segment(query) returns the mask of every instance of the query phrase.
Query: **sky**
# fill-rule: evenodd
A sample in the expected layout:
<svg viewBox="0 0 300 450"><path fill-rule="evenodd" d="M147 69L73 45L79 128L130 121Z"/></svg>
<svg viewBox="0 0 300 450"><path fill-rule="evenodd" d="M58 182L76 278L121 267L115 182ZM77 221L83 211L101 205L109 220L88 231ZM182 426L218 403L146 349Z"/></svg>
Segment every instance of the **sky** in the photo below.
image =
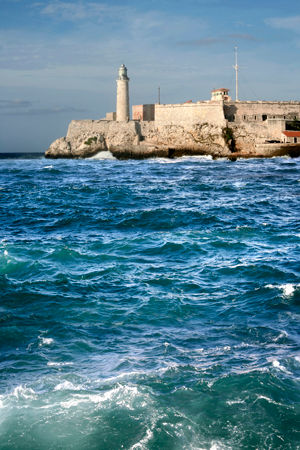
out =
<svg viewBox="0 0 300 450"><path fill-rule="evenodd" d="M116 91L116 80L119 66L123 63L127 66L130 79L130 104L157 103L159 85L162 103L176 103L209 99L211 89L222 87L229 88L234 99L234 47L238 46L240 83L239 92L240 100L300 100L300 1L288 2L284 0L115 0L108 1L55 0L0 0L0 152L44 152L55 138L66 135L68 123L73 119L99 119L105 117L106 112L115 111Z"/></svg>

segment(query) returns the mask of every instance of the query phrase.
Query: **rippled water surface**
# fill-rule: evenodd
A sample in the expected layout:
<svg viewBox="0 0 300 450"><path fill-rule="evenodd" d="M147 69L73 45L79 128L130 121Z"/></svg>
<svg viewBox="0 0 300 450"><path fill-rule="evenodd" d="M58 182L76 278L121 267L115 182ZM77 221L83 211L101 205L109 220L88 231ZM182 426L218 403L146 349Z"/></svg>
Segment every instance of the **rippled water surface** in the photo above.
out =
<svg viewBox="0 0 300 450"><path fill-rule="evenodd" d="M0 197L1 217L0 240L0 339L1 351L0 380L0 449L175 449L299 449L299 384L300 366L299 343L299 214L300 160L280 158L265 160L214 161L203 158L183 158L176 160L119 161L113 160L2 160L0 164Z"/></svg>

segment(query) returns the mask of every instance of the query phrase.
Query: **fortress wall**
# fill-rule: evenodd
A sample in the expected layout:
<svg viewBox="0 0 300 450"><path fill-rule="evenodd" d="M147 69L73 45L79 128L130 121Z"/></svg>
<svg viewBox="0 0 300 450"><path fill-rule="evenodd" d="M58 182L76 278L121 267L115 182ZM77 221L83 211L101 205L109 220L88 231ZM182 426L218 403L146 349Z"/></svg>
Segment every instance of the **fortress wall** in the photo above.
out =
<svg viewBox="0 0 300 450"><path fill-rule="evenodd" d="M179 125L191 125L197 123L212 123L217 126L225 126L225 120L222 101L213 103L209 102L198 102L196 103L172 104L155 104L155 122L158 124Z"/></svg>
<svg viewBox="0 0 300 450"><path fill-rule="evenodd" d="M241 101L237 102L228 102L224 103L224 107L225 117L230 121L234 121L239 123L244 122L252 122L256 121L260 122L272 118L279 118L279 117L292 120L296 117L296 118L300 119L300 102L275 102L259 101L255 102L249 101Z"/></svg>

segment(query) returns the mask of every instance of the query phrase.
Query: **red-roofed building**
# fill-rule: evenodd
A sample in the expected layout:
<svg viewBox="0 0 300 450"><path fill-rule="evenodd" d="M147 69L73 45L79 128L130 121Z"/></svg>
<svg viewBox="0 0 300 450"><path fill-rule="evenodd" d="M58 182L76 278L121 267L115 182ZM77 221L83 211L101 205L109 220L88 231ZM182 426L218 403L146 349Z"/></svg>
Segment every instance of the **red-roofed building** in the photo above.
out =
<svg viewBox="0 0 300 450"><path fill-rule="evenodd" d="M288 143L300 143L300 131L283 131L282 134L283 138L283 142Z"/></svg>

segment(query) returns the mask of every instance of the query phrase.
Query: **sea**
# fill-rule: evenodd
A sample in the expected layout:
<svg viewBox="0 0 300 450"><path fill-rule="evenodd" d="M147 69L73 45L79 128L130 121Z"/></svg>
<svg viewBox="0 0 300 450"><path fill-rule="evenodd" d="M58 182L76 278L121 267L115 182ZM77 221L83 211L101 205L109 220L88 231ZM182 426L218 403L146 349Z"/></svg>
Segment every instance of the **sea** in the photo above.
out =
<svg viewBox="0 0 300 450"><path fill-rule="evenodd" d="M202 157L118 161L105 152L102 159L70 160L49 160L40 155L2 155L0 163L0 357L0 449L54 450L59 449L94 450L299 449L300 375L299 326L300 283L299 278L299 223L300 159L289 158L218 160Z"/></svg>

